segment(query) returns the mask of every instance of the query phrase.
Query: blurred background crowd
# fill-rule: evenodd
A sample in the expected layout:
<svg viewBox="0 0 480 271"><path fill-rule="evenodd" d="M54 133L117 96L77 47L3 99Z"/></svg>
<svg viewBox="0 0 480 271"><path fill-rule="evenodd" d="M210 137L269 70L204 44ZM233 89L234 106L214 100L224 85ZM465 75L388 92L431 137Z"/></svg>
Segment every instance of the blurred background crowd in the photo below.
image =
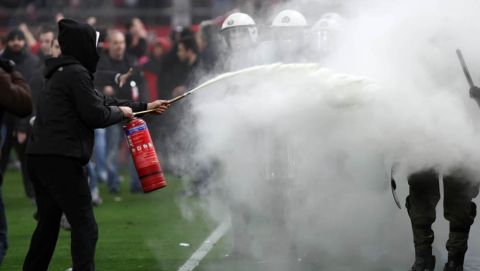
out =
<svg viewBox="0 0 480 271"><path fill-rule="evenodd" d="M56 22L65 17L89 23L100 32L98 47L100 58L97 70L127 74L131 67L134 71L125 83L117 84L104 79L98 74L95 83L98 90L118 98L145 101L172 98L195 86L198 81L225 72L223 53L227 45L219 32L226 17L235 12L244 12L254 18L259 32L259 39L266 39L274 10L281 10L287 1L277 0L200 0L196 1L182 0L107 0L103 1L81 0L3 0L0 4L0 55L15 62L16 68L29 82L34 100L36 95L43 86L44 81L42 73L45 58L60 55L57 39L57 29ZM97 129L95 133L95 154L88 167L94 205L102 204L97 186L98 182L106 183L109 193L120 194L120 183L124 177L118 171L123 168L129 173L130 192L135 193L143 192L124 141L122 128L119 124L105 129ZM0 174L12 166L21 168L26 195L34 202L35 196L26 172L25 149L30 132L29 118L20 118L8 115L3 118L1 139ZM172 110L163 118L147 118L151 132L166 174L172 174L168 156L168 146L176 142L167 138L175 133L179 110ZM302 12L308 20L317 20L321 14L310 14L308 6L316 4L304 1ZM335 1L322 1L326 11L335 10Z"/></svg>

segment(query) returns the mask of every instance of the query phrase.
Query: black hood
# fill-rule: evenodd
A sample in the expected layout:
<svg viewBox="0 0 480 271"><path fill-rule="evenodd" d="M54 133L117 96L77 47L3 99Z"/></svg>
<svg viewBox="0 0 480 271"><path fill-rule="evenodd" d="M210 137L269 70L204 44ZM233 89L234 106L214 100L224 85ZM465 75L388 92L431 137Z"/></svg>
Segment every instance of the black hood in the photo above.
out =
<svg viewBox="0 0 480 271"><path fill-rule="evenodd" d="M45 64L44 75L46 78L50 78L57 69L68 65L78 64L82 65L78 60L71 56L63 56L63 55L57 58L48 58L45 60Z"/></svg>
<svg viewBox="0 0 480 271"><path fill-rule="evenodd" d="M58 23L59 32L58 39L62 55L73 57L91 73L93 74L96 70L96 68L99 58L96 48L96 32L93 27L85 23L80 23L70 19L61 19Z"/></svg>
<svg viewBox="0 0 480 271"><path fill-rule="evenodd" d="M16 38L20 39L18 40L22 40L26 41L26 38L24 33L19 29L13 29L7 34L6 39L7 42L12 40Z"/></svg>

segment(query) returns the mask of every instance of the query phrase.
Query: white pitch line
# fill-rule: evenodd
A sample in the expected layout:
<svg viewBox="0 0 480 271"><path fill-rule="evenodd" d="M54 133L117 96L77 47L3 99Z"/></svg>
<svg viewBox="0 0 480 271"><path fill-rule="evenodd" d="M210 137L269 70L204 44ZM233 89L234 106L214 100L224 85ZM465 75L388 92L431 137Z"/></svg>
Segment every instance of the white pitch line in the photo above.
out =
<svg viewBox="0 0 480 271"><path fill-rule="evenodd" d="M177 271L191 271L195 269L203 259L212 249L215 244L219 241L221 237L223 237L230 227L231 226L231 222L229 218L227 218L218 226L202 244L192 255Z"/></svg>

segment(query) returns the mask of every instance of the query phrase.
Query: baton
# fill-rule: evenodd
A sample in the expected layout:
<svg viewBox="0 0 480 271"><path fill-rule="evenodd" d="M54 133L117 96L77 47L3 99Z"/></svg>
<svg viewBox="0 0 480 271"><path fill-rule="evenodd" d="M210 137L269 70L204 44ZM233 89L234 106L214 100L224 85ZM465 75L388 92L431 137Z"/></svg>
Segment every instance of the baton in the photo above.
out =
<svg viewBox="0 0 480 271"><path fill-rule="evenodd" d="M460 49L457 49L456 52L461 65L466 78L468 83L470 87L470 88L474 87L474 84L468 69L464 59L463 56L462 51L461 53Z"/></svg>

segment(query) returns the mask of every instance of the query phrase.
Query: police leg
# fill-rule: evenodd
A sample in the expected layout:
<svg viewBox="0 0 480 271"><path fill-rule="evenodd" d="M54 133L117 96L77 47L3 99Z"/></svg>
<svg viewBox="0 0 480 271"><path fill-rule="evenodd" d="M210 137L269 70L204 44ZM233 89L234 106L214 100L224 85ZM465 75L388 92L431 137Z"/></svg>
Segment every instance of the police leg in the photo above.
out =
<svg viewBox="0 0 480 271"><path fill-rule="evenodd" d="M446 268L449 265L456 268L463 267L464 257L468 247L468 240L470 228L474 221L476 214L476 205L471 201L478 193L478 187L470 182L460 174L457 175L445 176L444 181L444 189L445 193L444 204L444 216L450 223L450 227L449 238L446 245L448 253L448 262ZM445 269L448 270L460 270L462 269Z"/></svg>
<svg viewBox="0 0 480 271"><path fill-rule="evenodd" d="M415 249L415 263L411 269L412 271L423 270L433 270L435 265L435 259L432 255L432 244L434 240L434 233L431 227L436 218L435 208L440 198L438 175L434 170L427 170L425 171L415 173L409 176L408 181L410 187L409 195L407 199L406 205L411 222Z"/></svg>

